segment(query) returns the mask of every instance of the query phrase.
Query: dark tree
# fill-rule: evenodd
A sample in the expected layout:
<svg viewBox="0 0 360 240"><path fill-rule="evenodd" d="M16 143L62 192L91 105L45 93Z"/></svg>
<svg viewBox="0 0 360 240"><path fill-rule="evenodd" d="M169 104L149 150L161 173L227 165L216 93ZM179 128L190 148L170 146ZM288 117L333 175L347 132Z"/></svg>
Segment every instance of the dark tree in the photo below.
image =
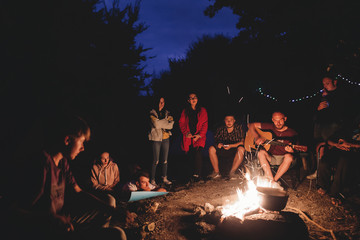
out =
<svg viewBox="0 0 360 240"><path fill-rule="evenodd" d="M296 1L298 2L280 0L274 1L247 1L225 0L217 0L204 11L207 16L212 17L220 10L225 7L232 9L233 13L240 17L236 27L240 30L239 37L244 36L246 38L259 41L265 47L269 47L275 42L281 42L286 51L283 57L288 61L290 66L301 66L305 69L313 69L318 72L325 68L329 64L333 64L337 67L338 71L349 73L353 77L359 78L359 56L360 36L359 31L355 31L360 27L360 18L358 13L360 9L360 3L354 0L344 1L318 1L314 2L306 1ZM308 72L310 76L315 74Z"/></svg>
<svg viewBox="0 0 360 240"><path fill-rule="evenodd" d="M121 132L127 132L131 124L137 125L140 118L138 108L142 100L138 98L139 92L145 90L144 80L150 76L143 69L141 65L147 58L145 54L146 50L135 41L136 36L146 30L145 24L138 21L140 1L120 7L120 1L114 0L111 6L104 7L104 2L99 0L29 1L22 0L14 1L3 0L0 7L1 17L0 59L3 64L0 73L0 95L2 115L1 128L5 150L11 155L15 153L21 154L35 146L38 140L41 124L39 120L54 112L64 112L77 114L87 119L93 130L92 142L98 144L122 146L134 142L130 139L119 138ZM138 127L132 136L137 136ZM133 118L124 117L125 114Z"/></svg>

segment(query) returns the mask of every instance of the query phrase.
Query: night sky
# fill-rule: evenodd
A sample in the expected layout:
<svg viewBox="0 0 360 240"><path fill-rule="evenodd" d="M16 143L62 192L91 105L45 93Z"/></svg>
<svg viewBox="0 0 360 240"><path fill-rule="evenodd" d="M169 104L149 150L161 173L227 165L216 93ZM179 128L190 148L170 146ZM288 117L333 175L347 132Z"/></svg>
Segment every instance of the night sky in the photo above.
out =
<svg viewBox="0 0 360 240"><path fill-rule="evenodd" d="M204 35L222 34L231 37L235 36L239 31L235 26L238 16L232 14L231 10L227 9L223 9L213 18L206 17L203 12L210 4L209 0L155 0L142 0L140 7L140 22L144 22L149 28L145 31L137 36L137 40L139 44L143 44L144 48L153 48L147 52L147 56L155 56L155 58L147 60L145 70L150 73L157 73L168 69L168 58L180 58L184 57L188 48L192 42L197 41L197 39ZM127 2L134 2L134 0L121 1L124 5Z"/></svg>

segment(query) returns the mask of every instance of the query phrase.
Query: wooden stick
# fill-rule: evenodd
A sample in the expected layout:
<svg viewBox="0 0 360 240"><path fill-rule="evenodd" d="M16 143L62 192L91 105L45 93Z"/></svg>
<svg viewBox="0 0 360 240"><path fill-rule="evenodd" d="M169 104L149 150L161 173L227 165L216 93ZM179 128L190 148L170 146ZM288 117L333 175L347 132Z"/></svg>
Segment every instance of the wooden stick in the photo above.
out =
<svg viewBox="0 0 360 240"><path fill-rule="evenodd" d="M307 220L315 225L322 230L330 233L333 239L336 240L336 238L334 234L333 230L329 229L327 229L318 224L312 220L303 212L299 209L291 207L287 207L290 209L295 211L299 213Z"/></svg>

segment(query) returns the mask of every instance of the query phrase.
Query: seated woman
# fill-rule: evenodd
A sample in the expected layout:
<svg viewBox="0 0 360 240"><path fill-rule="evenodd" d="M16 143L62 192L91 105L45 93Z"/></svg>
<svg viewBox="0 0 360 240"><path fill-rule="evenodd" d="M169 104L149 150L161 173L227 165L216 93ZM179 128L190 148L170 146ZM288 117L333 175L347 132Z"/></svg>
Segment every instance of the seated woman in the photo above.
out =
<svg viewBox="0 0 360 240"><path fill-rule="evenodd" d="M123 191L150 191L167 192L166 189L158 187L157 187L149 182L150 178L150 176L148 172L143 170L138 172L135 179L126 183L123 187Z"/></svg>
<svg viewBox="0 0 360 240"><path fill-rule="evenodd" d="M104 200L112 206L116 207L116 198L115 200L116 190L120 181L120 175L118 165L113 161L108 152L102 152L100 156L96 158L91 171L91 178L92 186L96 193Z"/></svg>

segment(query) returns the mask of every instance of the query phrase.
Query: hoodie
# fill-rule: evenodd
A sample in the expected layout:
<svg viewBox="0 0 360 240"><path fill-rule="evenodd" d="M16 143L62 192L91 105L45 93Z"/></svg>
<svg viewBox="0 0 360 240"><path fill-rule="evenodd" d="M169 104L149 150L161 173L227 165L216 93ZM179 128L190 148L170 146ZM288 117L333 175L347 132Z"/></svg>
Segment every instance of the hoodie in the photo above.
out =
<svg viewBox="0 0 360 240"><path fill-rule="evenodd" d="M119 183L120 179L119 169L117 164L115 163L110 159L110 160L106 166L104 166L100 163L95 163L92 168L91 173L91 178L92 184L94 189L101 190L111 190Z"/></svg>

